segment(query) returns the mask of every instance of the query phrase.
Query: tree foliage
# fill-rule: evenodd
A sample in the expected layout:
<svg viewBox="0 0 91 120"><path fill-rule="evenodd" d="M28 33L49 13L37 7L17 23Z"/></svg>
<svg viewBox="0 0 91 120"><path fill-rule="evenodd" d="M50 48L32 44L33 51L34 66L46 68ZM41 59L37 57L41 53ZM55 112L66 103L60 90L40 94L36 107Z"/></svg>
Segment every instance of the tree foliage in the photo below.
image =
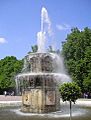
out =
<svg viewBox="0 0 91 120"><path fill-rule="evenodd" d="M65 83L59 86L59 90L61 94L63 102L64 101L71 101L75 103L76 100L80 97L81 93L81 89L80 88L76 83L72 82L73 83L69 82L71 83Z"/></svg>
<svg viewBox="0 0 91 120"><path fill-rule="evenodd" d="M76 83L72 82L70 83L65 83L59 86L59 90L61 94L63 102L64 101L69 101L70 105L70 120L72 120L72 108L71 110L72 106L72 102L74 102L75 104L75 102L81 95L81 89L80 88Z"/></svg>
<svg viewBox="0 0 91 120"><path fill-rule="evenodd" d="M22 67L22 62L23 64L22 60L17 60L16 57L12 56L9 56L5 57L6 58L0 60L0 89L7 89L15 87L15 83L14 76L21 71Z"/></svg>
<svg viewBox="0 0 91 120"><path fill-rule="evenodd" d="M82 31L81 31L77 28L73 28L75 29L72 29L70 34L67 36L66 40L63 44L63 48L62 50L65 60L65 64L67 68L69 73L71 76L74 82L75 81L82 89L82 91L87 91L91 92L91 86L90 88L91 84L91 29L87 28L86 28Z"/></svg>
<svg viewBox="0 0 91 120"><path fill-rule="evenodd" d="M36 45L32 46L31 46L33 54L35 52L37 52L38 48L38 46Z"/></svg>
<svg viewBox="0 0 91 120"><path fill-rule="evenodd" d="M38 46L37 45L33 45L32 47L31 45L31 51L28 52L28 54L35 53L38 51Z"/></svg>

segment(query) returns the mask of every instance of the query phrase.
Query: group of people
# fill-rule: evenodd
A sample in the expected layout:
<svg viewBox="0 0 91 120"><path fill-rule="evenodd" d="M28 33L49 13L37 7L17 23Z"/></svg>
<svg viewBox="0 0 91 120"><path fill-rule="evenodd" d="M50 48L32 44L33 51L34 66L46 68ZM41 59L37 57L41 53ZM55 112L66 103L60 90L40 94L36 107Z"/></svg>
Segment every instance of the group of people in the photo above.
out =
<svg viewBox="0 0 91 120"><path fill-rule="evenodd" d="M91 98L91 93L87 92L86 91L83 95L84 98Z"/></svg>
<svg viewBox="0 0 91 120"><path fill-rule="evenodd" d="M6 96L9 95L14 96L14 91L10 92L4 91L4 95Z"/></svg>
<svg viewBox="0 0 91 120"><path fill-rule="evenodd" d="M84 98L88 98L88 94L86 93L84 93Z"/></svg>

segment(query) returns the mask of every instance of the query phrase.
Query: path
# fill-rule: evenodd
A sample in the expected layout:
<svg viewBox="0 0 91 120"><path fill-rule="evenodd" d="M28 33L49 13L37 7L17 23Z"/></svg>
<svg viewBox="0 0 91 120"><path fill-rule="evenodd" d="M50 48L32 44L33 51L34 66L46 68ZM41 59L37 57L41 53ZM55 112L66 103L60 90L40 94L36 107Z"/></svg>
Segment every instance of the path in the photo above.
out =
<svg viewBox="0 0 91 120"><path fill-rule="evenodd" d="M8 96L0 95L0 107L11 106L21 106L22 102L20 101L22 100L21 96Z"/></svg>
<svg viewBox="0 0 91 120"><path fill-rule="evenodd" d="M91 107L91 99L79 99L78 100L77 99L75 103L77 104L75 105L84 106ZM68 101L64 102L63 103L61 98L60 103L61 104L65 104L63 105L68 104L70 103ZM74 103L73 102L73 104L74 104Z"/></svg>
<svg viewBox="0 0 91 120"><path fill-rule="evenodd" d="M8 106L15 105L21 105L22 101L21 103L22 99L22 97L20 96L8 96L0 95L0 108L2 105L5 106L10 105ZM77 105L84 106L91 107L91 99L78 99L76 102ZM60 101L60 104L67 104L68 103L69 105L69 102L62 102L62 98Z"/></svg>
<svg viewBox="0 0 91 120"><path fill-rule="evenodd" d="M0 101L21 101L22 100L21 96L8 96L0 95Z"/></svg>

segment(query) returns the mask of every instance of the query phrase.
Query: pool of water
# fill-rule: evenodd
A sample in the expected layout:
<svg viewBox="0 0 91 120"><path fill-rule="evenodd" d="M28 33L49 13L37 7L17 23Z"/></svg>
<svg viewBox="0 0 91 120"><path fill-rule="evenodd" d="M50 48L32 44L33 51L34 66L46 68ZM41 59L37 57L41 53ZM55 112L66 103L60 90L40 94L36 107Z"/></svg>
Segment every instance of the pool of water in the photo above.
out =
<svg viewBox="0 0 91 120"><path fill-rule="evenodd" d="M61 105L60 111L54 112L53 113L41 114L26 113L22 113L20 110L20 108L8 107L4 108L0 108L0 120L69 120L69 105ZM72 108L72 120L91 120L91 107L87 107L83 106L73 105Z"/></svg>

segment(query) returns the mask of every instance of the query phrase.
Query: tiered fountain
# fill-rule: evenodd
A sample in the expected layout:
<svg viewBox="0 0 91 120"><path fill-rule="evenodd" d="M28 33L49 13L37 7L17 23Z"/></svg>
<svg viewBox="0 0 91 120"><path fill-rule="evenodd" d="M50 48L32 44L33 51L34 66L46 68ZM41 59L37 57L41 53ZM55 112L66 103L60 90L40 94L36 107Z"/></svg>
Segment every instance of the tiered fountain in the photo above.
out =
<svg viewBox="0 0 91 120"><path fill-rule="evenodd" d="M60 104L59 100L60 98L58 90L58 87L57 87L59 83L68 82L70 79L65 73L64 71L63 62L58 55L51 53L47 53L45 50L45 44L47 35L51 35L52 34L51 27L51 23L48 16L47 10L44 8L42 8L41 17L41 30L42 31L38 32L38 52L29 54L24 58L24 65L23 72L20 74L16 76L17 90L18 93L22 92L22 105L21 110L15 107L15 108L10 107L2 108L0 110L0 120L4 119L5 120L12 120L10 119L17 120L31 120L29 119L36 120L46 120L44 119L53 120L68 120L69 118L69 105L66 103L63 104L61 101L61 109L58 108L60 108ZM91 120L91 108L90 99L89 101L85 100L81 100L79 105L73 105L72 110L72 120L79 120L77 119L84 120ZM45 113L43 114L37 114L39 113ZM30 112L28 113L23 113L25 112ZM22 110L23 112L20 111Z"/></svg>
<svg viewBox="0 0 91 120"><path fill-rule="evenodd" d="M63 70L63 66L60 61L62 61L59 57L58 55L51 53L47 53L45 50L45 41L47 37L47 35L51 35L52 34L51 27L51 23L48 16L47 10L44 8L42 8L41 15L41 31L37 33L38 39L38 52L36 53L31 53L27 55L24 59L24 64L23 73L22 73L17 76L18 90L21 91L22 91L22 106L21 110L24 112L42 113L45 113L57 111L60 109L60 97L58 89L58 82L60 79L62 83L63 78L69 79L69 77L63 74L59 74L58 73L60 66ZM46 24L46 28L45 26ZM60 72L62 73L62 71Z"/></svg>

